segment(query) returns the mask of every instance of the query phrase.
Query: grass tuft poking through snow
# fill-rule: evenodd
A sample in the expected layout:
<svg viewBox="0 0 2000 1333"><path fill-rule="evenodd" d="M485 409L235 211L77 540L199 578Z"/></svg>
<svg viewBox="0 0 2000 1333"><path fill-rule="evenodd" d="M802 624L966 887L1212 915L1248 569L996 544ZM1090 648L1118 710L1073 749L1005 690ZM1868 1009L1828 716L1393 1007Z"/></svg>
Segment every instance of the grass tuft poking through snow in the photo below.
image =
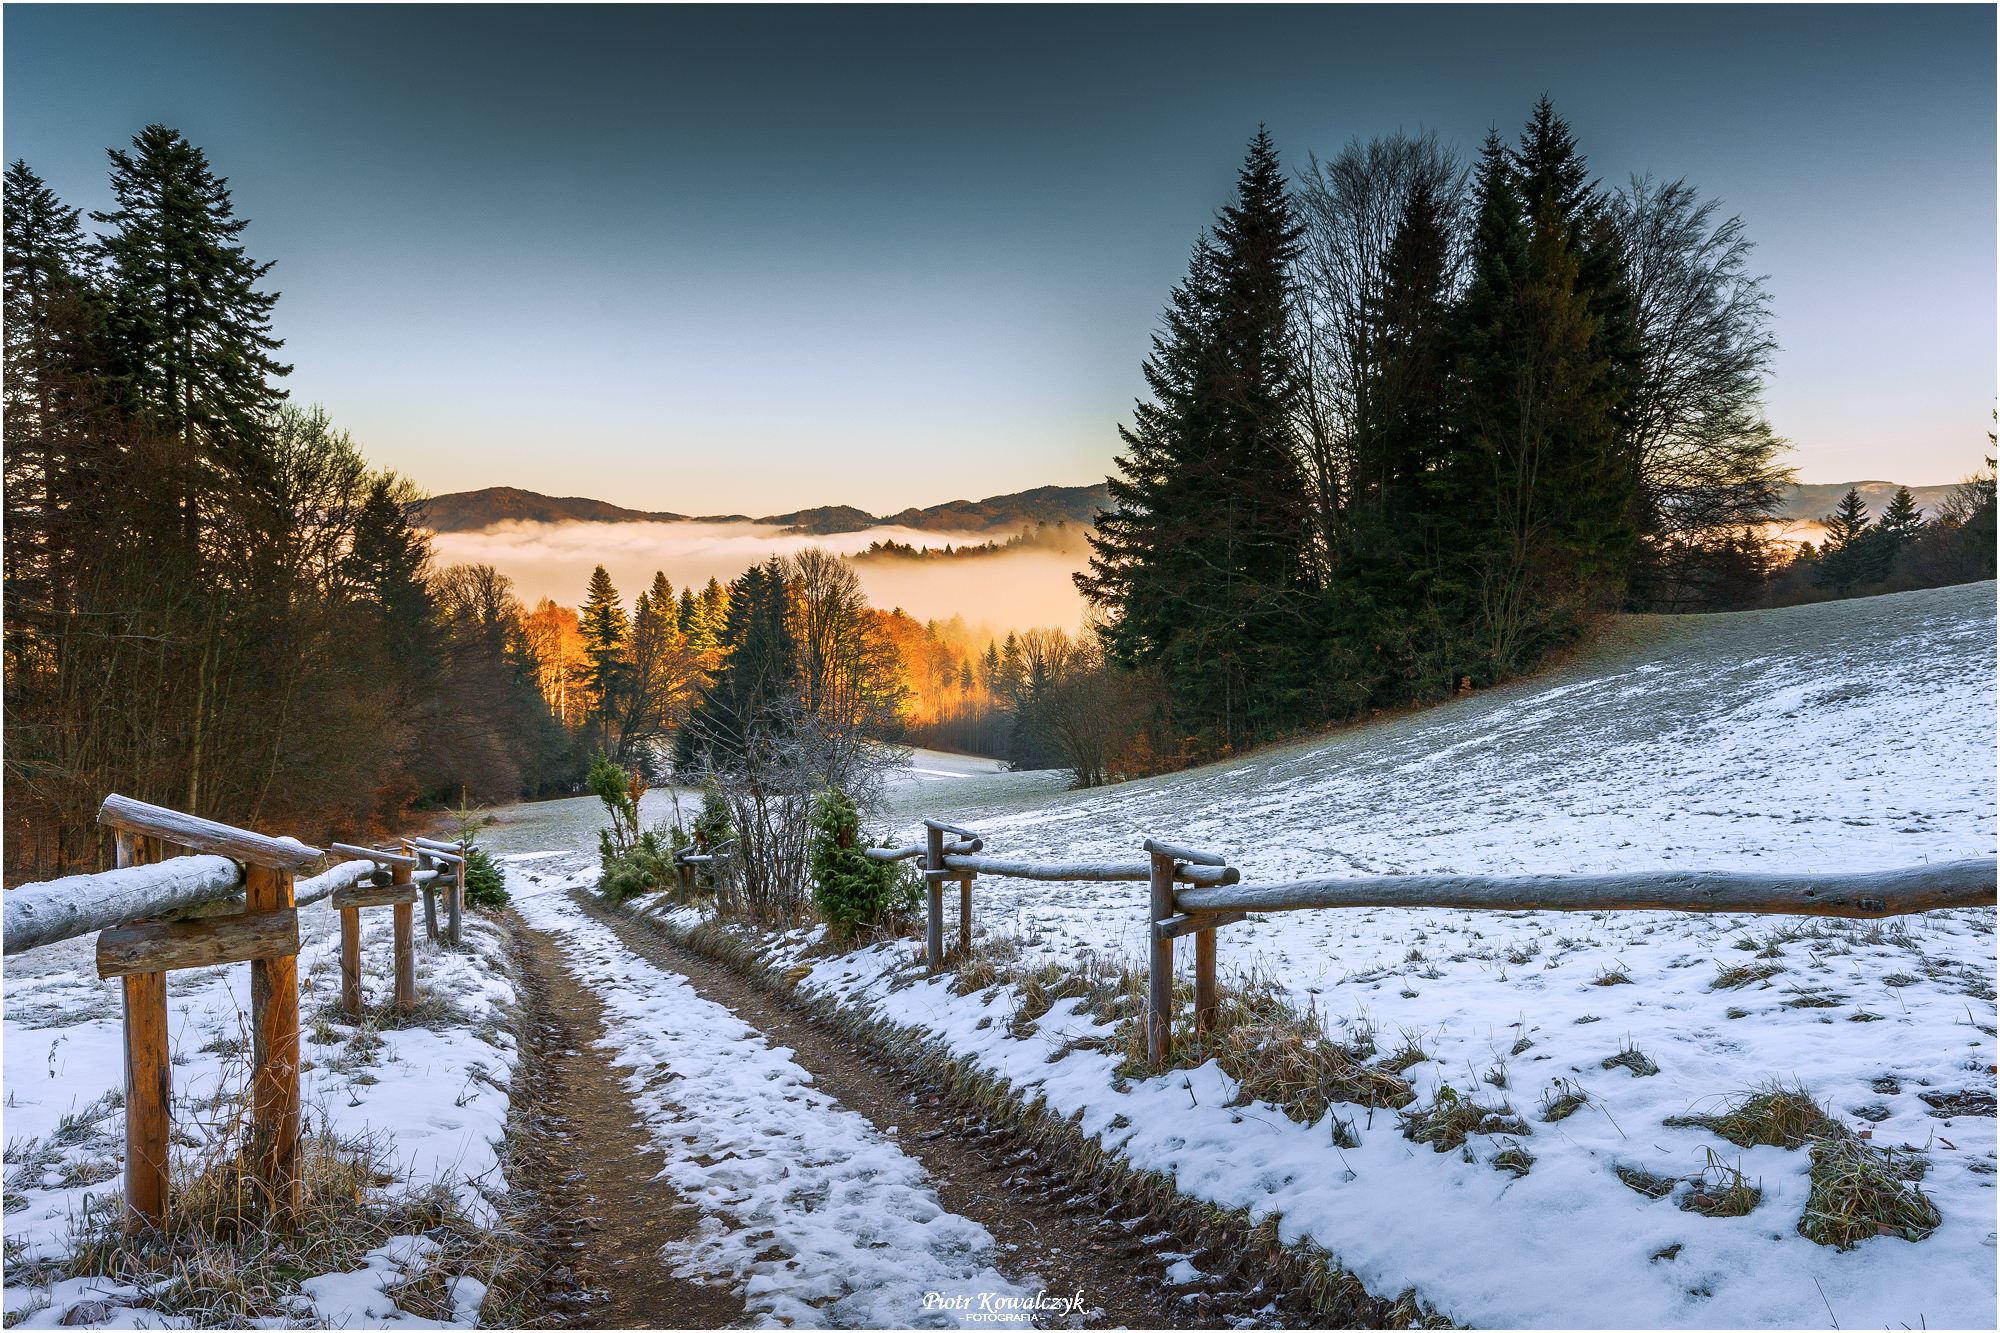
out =
<svg viewBox="0 0 2000 1333"><path fill-rule="evenodd" d="M1667 1117L1662 1123L1666 1126L1704 1128L1742 1148L1764 1145L1793 1149L1826 1136L1846 1132L1833 1121L1802 1086L1773 1083L1743 1097L1736 1105L1717 1115L1680 1115Z"/></svg>
<svg viewBox="0 0 2000 1333"><path fill-rule="evenodd" d="M1913 1165L1920 1178L1925 1164L1915 1157L1898 1164L1891 1153L1845 1136L1823 1139L1811 1145L1809 1178L1813 1187L1797 1231L1815 1242L1846 1251L1864 1239L1891 1235L1910 1242L1920 1241L1941 1225L1941 1214L1907 1174Z"/></svg>

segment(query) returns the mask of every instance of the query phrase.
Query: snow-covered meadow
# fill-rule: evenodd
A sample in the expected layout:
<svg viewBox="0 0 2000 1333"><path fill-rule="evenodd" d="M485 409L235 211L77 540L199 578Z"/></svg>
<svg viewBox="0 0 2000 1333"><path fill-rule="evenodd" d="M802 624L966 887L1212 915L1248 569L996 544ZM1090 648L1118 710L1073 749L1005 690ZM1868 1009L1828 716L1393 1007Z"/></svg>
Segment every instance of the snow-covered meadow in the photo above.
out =
<svg viewBox="0 0 2000 1333"><path fill-rule="evenodd" d="M300 911L304 1132L372 1142L391 1181L382 1195L447 1185L468 1217L489 1222L496 1217L491 1201L506 1190L499 1163L517 1047L508 1025L515 998L505 932L469 913L463 951L440 950L418 937L418 982L444 1016L432 1025L369 1030L328 1017L339 992L339 916L324 902ZM5 969L4 1063L6 1160L5 1234L9 1280L39 1259L59 1259L70 1247L73 1226L94 1209L117 1208L124 1146L120 983L96 978L93 935L9 957ZM168 974L175 1154L196 1161L231 1117L227 1106L248 1075L249 964ZM449 1327L398 1312L382 1288L422 1270L434 1241L401 1236L365 1257L366 1268L307 1279L292 1314L302 1325L327 1327ZM185 1320L124 1304L145 1293L108 1279L83 1278L43 1287L8 1285L4 1308L20 1328L54 1327L79 1303L102 1302L94 1327L185 1326ZM393 994L391 914L386 908L362 911L365 1001L377 1007ZM470 1325L479 1315L479 1283L467 1278L454 1288L459 1324Z"/></svg>
<svg viewBox="0 0 2000 1333"><path fill-rule="evenodd" d="M1235 1084L1213 1065L1119 1088L1111 1055L1059 1049L1094 1030L1073 1000L1058 1004L1024 1041L1010 1037L993 994L954 997L942 983L891 989L911 945L819 963L801 985L936 1033L1147 1167L1214 1203L1282 1213L1286 1237L1312 1236L1380 1295L1411 1288L1452 1318L1484 1326L1793 1326L1819 1322L1992 1326L1995 1312L1994 910L1980 908L1883 923L1649 913L1581 914L1376 910L1281 913L1219 931L1222 966L1258 973L1341 1035L1369 1027L1385 1054L1411 1041L1431 1058L1404 1071L1425 1106L1442 1086L1526 1116L1533 1169L1521 1179L1488 1163L1502 1141L1482 1139L1473 1161L1405 1140L1392 1113L1340 1105L1362 1146L1336 1149L1330 1122L1301 1127L1263 1106L1230 1108ZM1549 678L1220 768L1057 796L1042 775L905 783L897 831L915 836L917 814L973 825L1003 859L1135 859L1148 835L1224 852L1249 881L1427 870L1501 874L1659 868L1858 869L1991 855L1994 848L1994 586L1990 583L1778 611L1663 621ZM1705 1130L1662 1125L1777 1081L1801 1084L1841 1121L1929 1163L1923 1186L1945 1220L1922 1242L1882 1236L1843 1254L1796 1234L1808 1187L1806 1151L1736 1147ZM1016 935L1029 963L1107 954L1138 961L1147 920L1144 884L1049 884L983 879L974 917L985 936ZM1626 1187L1615 1167L1686 1177L1702 1170L1711 1150L1765 1190L1747 1217L1708 1218ZM1583 1110L1550 1124L1539 1109L1561 1079L1588 1096ZM1922 1098L1966 1091L1987 1095L1985 1115L1946 1114ZM1751 961L1770 973L1739 988L1715 985L1724 969ZM1603 1063L1635 1047L1658 1074Z"/></svg>

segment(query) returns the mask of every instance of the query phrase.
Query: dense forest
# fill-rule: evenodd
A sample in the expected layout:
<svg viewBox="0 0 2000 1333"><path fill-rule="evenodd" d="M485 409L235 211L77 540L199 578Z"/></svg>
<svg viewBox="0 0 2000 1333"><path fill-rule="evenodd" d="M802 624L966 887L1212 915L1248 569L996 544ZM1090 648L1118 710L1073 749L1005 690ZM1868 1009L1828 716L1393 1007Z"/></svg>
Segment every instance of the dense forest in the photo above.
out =
<svg viewBox="0 0 2000 1333"><path fill-rule="evenodd" d="M1525 673L1610 611L1708 611L1994 576L1992 477L1974 478L1928 523L1908 505L1871 525L1862 511L1832 517L1826 549L1781 550L1762 535L1792 477L1759 402L1774 343L1763 279L1752 275L1745 227L1683 180L1599 187L1566 123L1544 97L1512 146L1492 132L1471 164L1430 136L1357 143L1287 180L1268 132L1252 141L1234 199L1196 243L1186 279L1173 291L1144 373L1152 398L1138 403L1080 586L1104 619L1071 687L1093 697L1085 716L1123 719L1102 742L1119 772L1206 754L1387 708L1434 701ZM1100 780L1093 755L1071 755L1079 781Z"/></svg>

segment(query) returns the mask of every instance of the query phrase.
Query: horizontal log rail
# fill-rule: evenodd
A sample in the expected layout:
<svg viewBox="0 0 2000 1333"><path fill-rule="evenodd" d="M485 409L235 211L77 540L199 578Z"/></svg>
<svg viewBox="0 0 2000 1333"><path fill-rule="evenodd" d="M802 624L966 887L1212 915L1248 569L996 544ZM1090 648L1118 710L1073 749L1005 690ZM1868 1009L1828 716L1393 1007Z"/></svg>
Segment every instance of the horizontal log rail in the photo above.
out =
<svg viewBox="0 0 2000 1333"><path fill-rule="evenodd" d="M381 849L361 847L336 842L328 844L330 850L350 859L369 860L379 865L394 866L403 866L414 869L417 863L416 858Z"/></svg>
<svg viewBox="0 0 2000 1333"><path fill-rule="evenodd" d="M1036 863L1001 861L996 859L946 854L940 878L956 878L965 873L1046 881L1145 881L1150 879L1151 869L1148 863ZM1209 863L1200 865L1179 865L1175 873L1176 882L1206 886L1237 884L1240 876L1238 868Z"/></svg>
<svg viewBox="0 0 2000 1333"><path fill-rule="evenodd" d="M369 861L351 860L342 862L321 875L295 882L296 906L302 908L324 900L373 874L373 866Z"/></svg>
<svg viewBox="0 0 2000 1333"><path fill-rule="evenodd" d="M1580 911L1645 910L1834 916L1868 918L1954 907L1995 905L1997 868L1991 858L1879 871L1832 873L1750 873L1731 871L1684 871L1495 877L1424 874L1331 879L1181 890L1174 895L1180 912L1268 912L1311 908L1386 907Z"/></svg>
<svg viewBox="0 0 2000 1333"><path fill-rule="evenodd" d="M1198 865L1219 867L1227 864L1226 859L1218 854L1201 851L1149 838L1144 841L1143 848L1150 855L1162 855L1180 861Z"/></svg>
<svg viewBox="0 0 2000 1333"><path fill-rule="evenodd" d="M9 956L144 919L241 897L244 886L244 870L234 861L219 855L173 857L161 862L23 885L4 894L3 951Z"/></svg>
<svg viewBox="0 0 2000 1333"><path fill-rule="evenodd" d="M105 798L97 815L100 825L200 851L219 854L252 864L292 873L310 871L319 865L325 853L290 838L274 838L112 793Z"/></svg>

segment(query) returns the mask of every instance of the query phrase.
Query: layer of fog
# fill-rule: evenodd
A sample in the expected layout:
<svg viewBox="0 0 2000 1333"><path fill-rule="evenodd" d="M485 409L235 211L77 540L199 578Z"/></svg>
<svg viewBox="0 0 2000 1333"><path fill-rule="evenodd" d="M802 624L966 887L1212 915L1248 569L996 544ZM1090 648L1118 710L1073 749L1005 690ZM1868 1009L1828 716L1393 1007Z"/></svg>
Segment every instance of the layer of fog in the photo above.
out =
<svg viewBox="0 0 2000 1333"><path fill-rule="evenodd" d="M814 545L846 556L886 541L933 548L983 543L990 535L926 532L893 526L828 536L780 536L777 527L756 524L600 523L552 524L509 522L475 533L436 533L432 542L438 564L485 563L514 579L517 594L530 608L543 596L573 608L584 601L593 567L603 563L628 607L662 569L678 591L688 583L700 587L712 576L725 583L773 554L790 554ZM867 560L854 565L874 606L886 610L899 606L918 619L946 621L957 613L970 625L989 624L1000 632L1053 625L1076 631L1086 608L1071 578L1087 557L1029 550L979 558L935 561Z"/></svg>

